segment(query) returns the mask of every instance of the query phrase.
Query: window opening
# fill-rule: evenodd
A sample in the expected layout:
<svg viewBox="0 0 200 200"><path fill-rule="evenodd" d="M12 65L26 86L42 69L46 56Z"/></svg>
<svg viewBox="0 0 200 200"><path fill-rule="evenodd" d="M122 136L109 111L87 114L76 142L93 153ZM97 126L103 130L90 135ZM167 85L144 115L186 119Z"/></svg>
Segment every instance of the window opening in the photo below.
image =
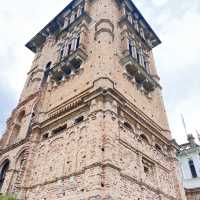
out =
<svg viewBox="0 0 200 200"><path fill-rule="evenodd" d="M196 178L197 177L197 173L195 168L193 160L189 160L189 165L192 176L192 178Z"/></svg>
<svg viewBox="0 0 200 200"><path fill-rule="evenodd" d="M84 116L81 116L75 119L75 124L77 124L83 121L84 120Z"/></svg>

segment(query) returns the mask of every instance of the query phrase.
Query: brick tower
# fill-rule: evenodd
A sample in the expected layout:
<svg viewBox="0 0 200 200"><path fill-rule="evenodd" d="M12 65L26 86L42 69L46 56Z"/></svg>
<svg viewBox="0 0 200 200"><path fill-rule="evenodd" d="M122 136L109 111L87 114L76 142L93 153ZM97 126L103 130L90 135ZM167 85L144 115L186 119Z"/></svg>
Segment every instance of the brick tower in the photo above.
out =
<svg viewBox="0 0 200 200"><path fill-rule="evenodd" d="M1 192L15 195L23 200L111 200L185 200L184 193L178 177L178 172L175 147L171 141L171 137L161 93L161 89L153 58L152 49L161 43L159 39L131 0L74 0L25 45L36 54L17 107L12 113L7 122L7 129L1 140L0 161L0 186Z"/></svg>

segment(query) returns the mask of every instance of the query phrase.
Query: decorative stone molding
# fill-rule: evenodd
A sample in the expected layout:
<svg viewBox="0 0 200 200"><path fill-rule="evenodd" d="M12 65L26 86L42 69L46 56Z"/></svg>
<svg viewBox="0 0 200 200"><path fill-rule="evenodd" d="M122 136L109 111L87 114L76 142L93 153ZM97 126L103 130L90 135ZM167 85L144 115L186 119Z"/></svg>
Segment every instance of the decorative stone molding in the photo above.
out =
<svg viewBox="0 0 200 200"><path fill-rule="evenodd" d="M102 33L107 33L111 35L113 41L114 39L114 26L112 22L108 19L102 19L98 21L95 25L95 38L93 39L97 40L98 35L100 35Z"/></svg>

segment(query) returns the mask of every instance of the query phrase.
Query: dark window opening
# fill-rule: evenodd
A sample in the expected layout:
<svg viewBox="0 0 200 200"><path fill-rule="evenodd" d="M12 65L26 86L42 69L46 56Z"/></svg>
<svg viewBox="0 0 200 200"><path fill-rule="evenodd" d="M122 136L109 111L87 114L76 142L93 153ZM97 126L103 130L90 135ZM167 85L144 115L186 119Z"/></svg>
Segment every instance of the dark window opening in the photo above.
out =
<svg viewBox="0 0 200 200"><path fill-rule="evenodd" d="M52 62L51 61L46 65L45 69L48 70L50 69Z"/></svg>
<svg viewBox="0 0 200 200"><path fill-rule="evenodd" d="M76 45L76 49L79 48L80 42L80 35L77 39Z"/></svg>
<svg viewBox="0 0 200 200"><path fill-rule="evenodd" d="M144 172L145 174L149 174L149 168L146 166L144 166Z"/></svg>
<svg viewBox="0 0 200 200"><path fill-rule="evenodd" d="M7 172L9 168L10 161L8 160L6 160L2 166L0 170L1 170L0 173L0 190L1 190L6 177Z"/></svg>
<svg viewBox="0 0 200 200"><path fill-rule="evenodd" d="M128 128L128 129L132 129L132 127L128 122L124 122L124 126Z"/></svg>
<svg viewBox="0 0 200 200"><path fill-rule="evenodd" d="M49 134L47 133L42 136L42 137L44 140L48 138L49 136Z"/></svg>
<svg viewBox="0 0 200 200"><path fill-rule="evenodd" d="M54 135L60 133L66 129L67 127L67 125L63 125L63 126L57 128L52 131L53 136Z"/></svg>
<svg viewBox="0 0 200 200"><path fill-rule="evenodd" d="M64 49L62 48L60 52L60 58L61 60L64 54Z"/></svg>
<svg viewBox="0 0 200 200"><path fill-rule="evenodd" d="M47 82L47 81L49 75L50 69L52 62L50 62L46 65L45 69L44 76L43 75L42 85Z"/></svg>
<svg viewBox="0 0 200 200"><path fill-rule="evenodd" d="M161 151L162 151L161 147L157 144L155 146L156 150Z"/></svg>
<svg viewBox="0 0 200 200"><path fill-rule="evenodd" d="M75 60L71 60L73 61L71 62L73 66L74 69L76 70L80 69L82 62L82 61L78 59L73 59Z"/></svg>
<svg viewBox="0 0 200 200"><path fill-rule="evenodd" d="M142 141L143 141L148 144L149 144L149 142L147 138L143 133L140 137Z"/></svg>
<svg viewBox="0 0 200 200"><path fill-rule="evenodd" d="M71 42L68 46L68 56L70 54L72 45Z"/></svg>
<svg viewBox="0 0 200 200"><path fill-rule="evenodd" d="M140 55L137 50L137 62L140 63Z"/></svg>
<svg viewBox="0 0 200 200"><path fill-rule="evenodd" d="M70 75L72 71L70 67L66 67L68 68L64 69L64 72L66 76L69 76Z"/></svg>
<svg viewBox="0 0 200 200"><path fill-rule="evenodd" d="M75 119L75 124L77 124L83 121L84 120L84 116L81 116Z"/></svg>
<svg viewBox="0 0 200 200"><path fill-rule="evenodd" d="M129 54L132 55L132 47L130 43L130 40L129 42Z"/></svg>
<svg viewBox="0 0 200 200"><path fill-rule="evenodd" d="M192 176L192 178L196 178L197 177L197 173L195 168L193 160L189 160L189 165Z"/></svg>

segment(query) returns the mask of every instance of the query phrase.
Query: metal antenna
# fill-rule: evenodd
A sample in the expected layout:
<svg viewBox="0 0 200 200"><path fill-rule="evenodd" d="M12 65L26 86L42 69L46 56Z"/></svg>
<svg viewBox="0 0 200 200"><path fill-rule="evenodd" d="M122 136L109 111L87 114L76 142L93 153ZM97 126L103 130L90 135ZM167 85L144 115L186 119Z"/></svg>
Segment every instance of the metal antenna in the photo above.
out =
<svg viewBox="0 0 200 200"><path fill-rule="evenodd" d="M185 121L184 116L181 114L182 121L185 132L186 136L188 135Z"/></svg>

